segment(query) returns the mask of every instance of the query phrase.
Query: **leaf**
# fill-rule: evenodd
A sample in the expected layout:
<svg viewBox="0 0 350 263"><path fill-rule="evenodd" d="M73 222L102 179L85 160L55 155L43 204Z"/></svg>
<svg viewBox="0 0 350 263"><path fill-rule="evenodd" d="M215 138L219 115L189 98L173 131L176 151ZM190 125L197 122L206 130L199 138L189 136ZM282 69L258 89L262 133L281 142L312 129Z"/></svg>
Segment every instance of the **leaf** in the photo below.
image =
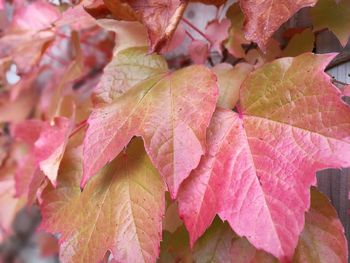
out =
<svg viewBox="0 0 350 263"><path fill-rule="evenodd" d="M228 10L226 16L226 17L230 19L231 23L231 26L229 30L229 34L227 42L226 41L225 46L231 54L237 58L241 58L246 56L245 51L242 46L244 44L250 44L250 41L245 38L243 30L244 15L243 14L238 3L234 3Z"/></svg>
<svg viewBox="0 0 350 263"><path fill-rule="evenodd" d="M168 70L167 62L162 56L155 54L147 55L147 48L128 48L117 53L109 64L104 68L104 72L100 81L94 92L94 100L97 102L101 102L110 103L119 96L140 82L146 79L163 73Z"/></svg>
<svg viewBox="0 0 350 263"><path fill-rule="evenodd" d="M38 170L39 169L47 176L53 185L56 185L57 175L59 166L62 159L63 155L71 128L70 122L67 118L61 117L57 117L52 125L47 122L36 120L27 120L15 125L12 130L12 135L16 140L24 142L29 148L28 155L23 159L21 161L16 172L16 193L18 197L25 194L34 197L37 190L44 178Z"/></svg>
<svg viewBox="0 0 350 263"><path fill-rule="evenodd" d="M224 19L220 21L216 19L214 19L207 24L205 32L206 32L206 36L208 37L211 42L212 47L221 54L222 52L222 48L221 46L224 41L228 38L228 31L230 27L230 20L228 19Z"/></svg>
<svg viewBox="0 0 350 263"><path fill-rule="evenodd" d="M174 32L172 37L163 47L160 52L161 54L165 54L169 52L173 52L175 50L179 48L180 49L187 36L186 31L182 25L180 24L179 24Z"/></svg>
<svg viewBox="0 0 350 263"><path fill-rule="evenodd" d="M0 156L0 243L12 233L11 225L14 219L17 212L22 208L25 203L23 199L15 198L15 184L14 175L16 167L16 163L21 154L19 154L20 150L19 145L14 143L10 144L9 138L5 138L8 136L3 136L0 131L0 140L1 142L0 147L1 153L4 153L4 156Z"/></svg>
<svg viewBox="0 0 350 263"><path fill-rule="evenodd" d="M70 8L63 12L61 17L55 22L55 26L58 27L66 26L68 25L73 29L77 31L81 30L88 29L96 25L97 21L87 13L84 9L83 4L84 2L80 3L80 4Z"/></svg>
<svg viewBox="0 0 350 263"><path fill-rule="evenodd" d="M135 47L142 47L147 46L148 42L147 35L147 30L143 25L138 22L132 21L120 21L109 19L101 19L96 22L103 28L107 30L112 31L116 33L116 41L114 50L114 54L116 54L120 51L128 48Z"/></svg>
<svg viewBox="0 0 350 263"><path fill-rule="evenodd" d="M270 39L266 47L265 53L258 48L256 49L250 49L247 53L245 57L244 57L247 62L253 65L255 65L255 67L259 67L263 65L268 62L272 61L277 58L281 56L281 52L280 43L274 39Z"/></svg>
<svg viewBox="0 0 350 263"><path fill-rule="evenodd" d="M228 1L226 0L189 0L192 2L198 2L209 5L214 5L218 7L226 3Z"/></svg>
<svg viewBox="0 0 350 263"><path fill-rule="evenodd" d="M84 186L89 179L101 168L121 152L133 136L142 136L144 141L146 150L153 163L167 184L172 197L176 196L180 184L198 164L201 156L205 150L205 133L216 104L217 96L216 76L203 66L192 66L174 72L156 76L141 82L114 100L112 104L94 109L88 120L89 126L84 141L84 175L81 185Z"/></svg>
<svg viewBox="0 0 350 263"><path fill-rule="evenodd" d="M21 92L20 96L11 101L11 94L0 94L0 123L9 122L18 122L22 121L28 117L32 111L33 108L37 101L37 92L31 87L25 87L30 89Z"/></svg>
<svg viewBox="0 0 350 263"><path fill-rule="evenodd" d="M174 233L179 227L183 225L181 220L178 215L178 207L176 203L177 202L172 202L170 196L167 195L166 198L167 202L167 206L166 211L163 222L163 231L167 231L171 233Z"/></svg>
<svg viewBox="0 0 350 263"><path fill-rule="evenodd" d="M250 72L254 69L252 66L246 63L240 63L233 67L230 64L224 63L218 64L211 70L217 75L219 87L219 98L217 104L220 107L230 109L234 108L239 98L239 91L242 83Z"/></svg>
<svg viewBox="0 0 350 263"><path fill-rule="evenodd" d="M234 233L228 224L221 221L216 217L210 227L205 233L195 244L191 254L189 246L187 234L182 227L172 234L165 232L164 239L161 244L161 262L197 262L195 263L208 262L225 263L229 262L240 263L275 263L280 262L275 258L269 254L252 246L246 238L241 238ZM311 187L311 209L306 213L304 229L300 236L297 249L296 248L292 263L310 263L347 262L347 245L343 226L338 218L335 210L325 196L318 191L315 187Z"/></svg>
<svg viewBox="0 0 350 263"><path fill-rule="evenodd" d="M178 262L185 263L193 263L192 254L189 245L188 234L185 228L182 226L173 233L170 233L166 231L163 232L163 239L161 243L161 250L159 260L156 262L163 263L174 263Z"/></svg>
<svg viewBox="0 0 350 263"><path fill-rule="evenodd" d="M188 49L188 52L191 59L194 63L195 64L204 64L206 61L209 55L209 46L207 42L200 40L194 40L193 42L192 40Z"/></svg>
<svg viewBox="0 0 350 263"><path fill-rule="evenodd" d="M80 189L79 182L82 170L81 163L81 147L71 148L64 157L60 168L58 185L57 189L47 188L43 194L43 201L41 208L43 219L41 228L52 233L60 233L60 259L65 262L100 262L108 249L112 252L114 259L118 262L155 262L159 252L159 245L161 237L161 223L164 212L165 203L164 198L164 186L158 174L147 157L140 140L134 140L128 147L127 152L121 154L101 171L86 187L82 193Z"/></svg>
<svg viewBox="0 0 350 263"><path fill-rule="evenodd" d="M305 226L299 240L298 246L293 259L293 263L305 262L312 263L326 263L331 262L344 263L348 262L348 248L343 226L338 218L336 210L332 206L328 198L313 187L311 190L311 209L306 213L305 220Z"/></svg>
<svg viewBox="0 0 350 263"><path fill-rule="evenodd" d="M176 0L172 0L165 2L161 0L133 0L131 5L137 13L141 14L143 24L147 27L150 40L151 51L158 51L164 46L166 42L170 40L187 6L187 1Z"/></svg>
<svg viewBox="0 0 350 263"><path fill-rule="evenodd" d="M194 247L193 252L193 257L196 263L216 262L219 263L229 262L240 263L250 263L254 262L261 263L277 263L278 261L271 255L263 251L255 249L245 238L241 238L234 233L228 224L221 222L217 217L203 236L198 241Z"/></svg>
<svg viewBox="0 0 350 263"><path fill-rule="evenodd" d="M30 31L13 34L8 34L0 38L0 54L2 57L9 56L17 66L20 72L29 72L32 68L38 64L46 50L54 40L54 35L53 31L49 30L42 30L44 31L34 32Z"/></svg>
<svg viewBox="0 0 350 263"><path fill-rule="evenodd" d="M261 50L265 52L268 41L275 31L285 22L291 17L299 10L304 7L313 6L318 0L264 0L260 1L248 0L241 0L240 5L244 14L245 18L245 22L244 29L246 38L257 43Z"/></svg>
<svg viewBox="0 0 350 263"><path fill-rule="evenodd" d="M350 2L346 0L342 0L337 3L333 0L319 0L316 5L311 11L312 18L314 27L314 31L318 31L327 28L333 32L337 37L343 47L347 44L350 36L350 23L349 19L350 11Z"/></svg>
<svg viewBox="0 0 350 263"><path fill-rule="evenodd" d="M53 5L44 1L38 1L31 3L27 6L23 6L15 11L14 15L13 20L14 27L17 27L23 30L34 31L39 31L51 27L54 22L60 17L60 13L57 8Z"/></svg>
<svg viewBox="0 0 350 263"><path fill-rule="evenodd" d="M344 86L342 94L344 95L342 96L346 96L350 97L350 85L345 85L347 86Z"/></svg>
<svg viewBox="0 0 350 263"><path fill-rule="evenodd" d="M139 21L147 28L150 44L151 51L160 51L171 38L187 6L187 1L176 0L172 0L165 2L161 0L132 0L126 1L104 0L104 2L115 18L119 20L132 21ZM97 16L104 16L103 6L97 4Z"/></svg>
<svg viewBox="0 0 350 263"><path fill-rule="evenodd" d="M129 1L117 0L103 0L103 1L106 6L117 19L128 21L135 21L139 20L139 16L135 11L130 5L131 4L127 2ZM130 1L128 2L133 2L131 1Z"/></svg>
<svg viewBox="0 0 350 263"><path fill-rule="evenodd" d="M264 250L276 256L283 262L291 259L304 223L304 212L309 208L309 187L315 183L315 172L323 168L349 166L350 142L350 108L340 100L340 92L331 84L330 79L323 71L334 55L321 55L305 54L294 58L284 58L265 65L250 74L241 87L239 114L226 110L218 110L214 115L207 137L208 151L198 166L183 183L180 189L178 198L180 215L190 233L191 245L208 228L217 213L223 220L227 220L237 234L246 237L256 248Z"/></svg>
<svg viewBox="0 0 350 263"><path fill-rule="evenodd" d="M315 37L311 29L306 29L299 33L300 34L295 34L291 40L289 42L287 46L282 52L281 56L286 56L284 57L291 56L296 56L306 52L310 52L312 51L314 47Z"/></svg>
<svg viewBox="0 0 350 263"><path fill-rule="evenodd" d="M40 255L43 257L47 257L57 255L59 252L59 246L58 241L53 235L42 232L43 233L38 233L37 237L38 241L38 246L40 251Z"/></svg>

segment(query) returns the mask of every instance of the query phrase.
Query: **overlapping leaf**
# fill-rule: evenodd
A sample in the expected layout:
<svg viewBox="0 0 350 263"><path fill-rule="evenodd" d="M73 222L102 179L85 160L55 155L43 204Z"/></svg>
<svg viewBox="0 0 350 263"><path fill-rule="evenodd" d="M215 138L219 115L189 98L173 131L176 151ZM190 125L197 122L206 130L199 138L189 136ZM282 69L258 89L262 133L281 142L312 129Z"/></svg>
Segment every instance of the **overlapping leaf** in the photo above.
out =
<svg viewBox="0 0 350 263"><path fill-rule="evenodd" d="M152 50L160 50L164 45L171 37L177 26L184 12L187 5L187 1L176 0L172 0L165 2L161 0L133 0L129 2L130 6L141 16L142 23L147 27L150 40L150 45Z"/></svg>
<svg viewBox="0 0 350 263"><path fill-rule="evenodd" d="M171 38L184 12L187 5L187 1L175 0L166 1L166 2L159 0L120 0L116 1L108 0L103 0L93 4L87 7L88 12L95 17L99 18L106 17L109 12L118 20L131 21L140 21L147 29L150 42L151 51L160 51Z"/></svg>
<svg viewBox="0 0 350 263"><path fill-rule="evenodd" d="M215 107L217 96L217 87L215 75L203 66L192 66L170 73L166 73L146 79L115 99L112 104L97 108L93 111L88 120L89 127L84 140L84 173L82 186L101 168L121 152L133 136L143 136L147 153L167 184L172 197L176 196L180 184L198 164L201 156L205 150L205 138L206 130Z"/></svg>
<svg viewBox="0 0 350 263"><path fill-rule="evenodd" d="M191 252L188 242L188 237L181 227L175 232L171 234L164 232L165 238L161 244L161 262L171 262L175 261L192 262L210 262L225 263L229 262L240 263L274 263L281 262L271 255L261 250L257 249L248 242L246 238L241 238L234 233L228 224L221 222L217 217L205 233L195 244ZM347 242L344 233L344 229L337 215L335 210L331 205L327 197L320 193L316 188L311 187L311 209L306 213L304 229L299 238L298 245L291 262L296 263L326 263L330 262L347 263Z"/></svg>
<svg viewBox="0 0 350 263"><path fill-rule="evenodd" d="M241 85L249 73L253 70L252 66L246 63L240 63L233 67L230 64L224 63L218 64L212 69L215 73L217 75L219 87L219 97L217 105L222 108L233 109L238 101L239 97L239 92Z"/></svg>
<svg viewBox="0 0 350 263"><path fill-rule="evenodd" d="M29 199L33 198L44 177L43 174L47 176L53 185L56 185L57 173L66 145L71 128L70 121L66 118L60 117L55 119L54 125L48 124L50 123L37 120L27 120L14 126L12 133L16 140L23 142L29 147L28 153L21 161L16 172L16 193L18 197L24 194L30 195Z"/></svg>
<svg viewBox="0 0 350 263"><path fill-rule="evenodd" d="M94 93L96 102L101 102L110 103L119 96L140 82L152 76L164 73L168 70L167 64L164 58L156 54L147 55L147 48L128 48L117 53L115 58L104 68L104 73L99 84L96 88Z"/></svg>
<svg viewBox="0 0 350 263"><path fill-rule="evenodd" d="M342 224L338 218L335 210L331 205L326 197L314 188L311 189L311 209L306 213L304 229L299 239L298 245L292 260L293 263L301 263L305 262L312 263L319 263L336 262L343 263L347 262L347 244ZM269 263L276 263L279 261L269 254L255 248L244 238L240 238L231 230L227 224L224 224L218 220L214 220L212 225L201 239L196 243L193 253L196 262L207 262L211 259L216 262L225 262L246 263L250 262Z"/></svg>
<svg viewBox="0 0 350 263"><path fill-rule="evenodd" d="M229 36L227 41L225 44L225 46L231 54L238 58L241 58L245 56L245 51L242 46L244 44L248 44L252 41L247 40L244 34L243 30L244 16L240 7L238 3L234 3L228 10L226 16L230 19L231 23L231 25L229 31Z"/></svg>
<svg viewBox="0 0 350 263"><path fill-rule="evenodd" d="M291 17L299 10L304 7L313 6L318 0L264 0L260 1L250 0L241 0L240 3L243 12L245 16L245 35L247 39L256 42L264 52L269 39L278 28Z"/></svg>
<svg viewBox="0 0 350 263"><path fill-rule="evenodd" d="M291 259L304 223L304 212L309 208L309 186L315 183L315 172L323 168L332 167L350 166L350 109L340 98L340 92L330 83L329 78L323 71L334 55L321 55L305 54L298 57L280 59L264 66L252 73L241 86L239 114L225 110L218 110L215 114L208 132L208 152L202 159L200 164L183 183L178 196L180 214L189 230L192 245L211 223L216 213L223 219L228 221L236 233L247 238L254 246L271 253L284 262Z"/></svg>
<svg viewBox="0 0 350 263"><path fill-rule="evenodd" d="M316 5L311 11L312 18L315 32L326 28L327 28L333 32L337 37L342 45L342 47L346 45L349 39L350 35L350 23L349 19L350 9L350 2L346 0L342 0L337 2L334 0L319 0Z"/></svg>
<svg viewBox="0 0 350 263"><path fill-rule="evenodd" d="M331 262L344 263L348 262L348 250L347 241L344 232L344 228L337 216L337 212L332 206L326 196L322 194L314 188L312 188L311 195L311 209L306 213L304 229L300 237L298 245L293 258L293 262L298 263L308 262L311 263L326 263Z"/></svg>
<svg viewBox="0 0 350 263"><path fill-rule="evenodd" d="M161 237L162 220L165 205L164 198L164 185L155 169L152 165L143 148L142 140L134 140L128 147L128 149L109 164L87 185L82 193L78 184L82 173L81 160L81 147L76 148L70 147L62 162L60 169L57 189L49 188L43 192L43 203L41 207L43 216L42 228L50 232L60 234L60 259L65 262L100 262L108 249L112 252L114 259L118 262L154 262L158 256Z"/></svg>
<svg viewBox="0 0 350 263"><path fill-rule="evenodd" d="M306 52L310 52L313 50L314 46L315 37L311 29L305 29L300 33L293 36L286 47L282 52L282 57L292 56L296 56Z"/></svg>
<svg viewBox="0 0 350 263"><path fill-rule="evenodd" d="M114 49L114 54L115 56L118 52L128 48L134 47L142 47L147 46L148 42L147 31L143 25L138 22L134 21L119 21L111 19L101 19L97 21L100 26L105 29L116 33L116 39Z"/></svg>

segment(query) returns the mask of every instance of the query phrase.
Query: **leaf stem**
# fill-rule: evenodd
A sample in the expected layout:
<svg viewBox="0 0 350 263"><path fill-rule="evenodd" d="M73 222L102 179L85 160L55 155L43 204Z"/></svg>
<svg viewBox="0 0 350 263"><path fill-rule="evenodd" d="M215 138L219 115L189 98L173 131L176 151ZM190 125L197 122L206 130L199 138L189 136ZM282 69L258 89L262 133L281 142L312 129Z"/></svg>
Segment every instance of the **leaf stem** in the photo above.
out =
<svg viewBox="0 0 350 263"><path fill-rule="evenodd" d="M189 21L185 18L183 16L182 21L185 23L199 34L209 42L211 46L212 41L211 43L211 41L205 33L204 33Z"/></svg>
<svg viewBox="0 0 350 263"><path fill-rule="evenodd" d="M196 39L186 30L185 31L186 35L193 41Z"/></svg>
<svg viewBox="0 0 350 263"><path fill-rule="evenodd" d="M87 119L86 119L82 121L76 125L74 129L69 136L69 138L70 138L76 134L76 133L80 131L80 129L84 128L87 124Z"/></svg>
<svg viewBox="0 0 350 263"><path fill-rule="evenodd" d="M45 55L49 57L51 59L58 62L60 64L64 66L67 66L67 62L62 59L61 58L56 56L51 53L45 53Z"/></svg>
<svg viewBox="0 0 350 263"><path fill-rule="evenodd" d="M349 84L338 80L334 77L332 77L332 82L343 85L344 86L350 85Z"/></svg>

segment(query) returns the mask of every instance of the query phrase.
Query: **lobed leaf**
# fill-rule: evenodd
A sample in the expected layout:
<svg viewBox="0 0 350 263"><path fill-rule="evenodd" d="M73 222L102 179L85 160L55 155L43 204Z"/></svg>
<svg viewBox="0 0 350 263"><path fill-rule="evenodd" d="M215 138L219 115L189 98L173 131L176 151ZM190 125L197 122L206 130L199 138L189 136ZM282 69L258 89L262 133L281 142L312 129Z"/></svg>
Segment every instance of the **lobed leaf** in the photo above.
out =
<svg viewBox="0 0 350 263"><path fill-rule="evenodd" d="M133 136L142 136L145 143L145 148L153 163L167 184L172 197L175 198L180 184L198 164L201 156L205 150L205 133L216 104L217 96L216 76L203 66L192 66L174 72L155 76L145 80L115 99L112 104L94 109L88 120L89 126L84 141L84 174L82 182L82 186L101 168L121 152Z"/></svg>
<svg viewBox="0 0 350 263"><path fill-rule="evenodd" d="M168 68L166 61L162 56L155 54L147 55L147 48L139 48L128 48L117 53L109 64L104 68L104 72L98 85L94 91L94 98L96 102L101 102L110 103L119 96L140 82L146 79L166 72Z"/></svg>
<svg viewBox="0 0 350 263"><path fill-rule="evenodd" d="M161 237L162 221L165 206L164 195L165 188L157 172L152 165L144 150L141 140L134 140L128 147L125 153L121 153L118 157L105 167L101 171L86 187L82 193L78 184L82 173L81 160L82 156L81 147L76 148L72 147L64 157L60 170L57 189L47 188L43 193L43 201L41 208L43 217L42 228L48 232L60 234L60 259L66 262L98 262L102 260L107 250L111 251L114 258L117 262L154 262L158 256Z"/></svg>
<svg viewBox="0 0 350 263"><path fill-rule="evenodd" d="M322 72L334 55L321 55L306 54L293 58L283 58L268 64L250 74L241 87L239 114L226 110L218 109L209 128L207 140L208 152L202 159L199 165L184 182L179 192L179 211L189 232L192 245L211 223L217 212L223 220L227 220L237 234L246 237L256 248L265 250L277 257L283 262L291 260L300 234L304 225L304 214L309 206L309 187L315 183L315 172L323 168L350 166L350 108L340 99L341 93L331 84L329 76Z"/></svg>

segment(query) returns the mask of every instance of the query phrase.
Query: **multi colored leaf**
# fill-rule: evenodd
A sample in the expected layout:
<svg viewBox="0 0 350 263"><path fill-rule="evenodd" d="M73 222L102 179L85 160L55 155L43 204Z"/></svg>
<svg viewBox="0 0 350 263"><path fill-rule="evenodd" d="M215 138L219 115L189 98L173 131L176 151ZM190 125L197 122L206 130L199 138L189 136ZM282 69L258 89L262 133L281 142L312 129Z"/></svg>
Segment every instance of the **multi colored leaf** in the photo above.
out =
<svg viewBox="0 0 350 263"><path fill-rule="evenodd" d="M140 82L146 79L166 72L168 68L166 61L162 56L155 54L147 55L147 48L130 48L119 52L118 52L111 62L104 68L104 73L99 83L94 92L96 102L101 102L110 103L119 96Z"/></svg>
<svg viewBox="0 0 350 263"><path fill-rule="evenodd" d="M159 0L146 0L148 1L135 0L119 1L103 0L104 5L101 1L88 6L87 11L95 17L105 17L108 13L105 8L104 4L115 18L119 20L130 21L140 21L147 29L150 42L151 51L160 51L171 38L184 12L187 5L187 1L175 0L171 0L166 2Z"/></svg>
<svg viewBox="0 0 350 263"><path fill-rule="evenodd" d="M228 10L226 16L230 19L231 23L230 29L229 30L229 34L227 42L226 41L225 46L232 55L238 58L241 58L245 56L245 51L242 46L244 44L250 44L251 41L247 40L244 34L243 30L244 16L240 7L238 3L234 3Z"/></svg>
<svg viewBox="0 0 350 263"><path fill-rule="evenodd" d="M233 232L229 225L216 218L205 233L195 244L192 250L189 247L188 236L182 227L172 234L164 233L165 238L161 244L161 262L211 262L224 263L228 262L241 263L274 263L281 262L271 255L252 246L246 238L242 238ZM311 209L306 213L304 229L299 238L298 245L290 262L297 263L325 263L332 262L347 263L347 242L344 233L344 229L334 209L327 198L312 186L311 191Z"/></svg>
<svg viewBox="0 0 350 263"><path fill-rule="evenodd" d="M320 263L335 262L344 263L348 262L348 250L347 241L344 232L344 228L337 216L337 213L330 203L327 197L314 188L311 189L311 207L305 216L305 224L303 232L302 232L293 258L293 262L298 263L306 262L315 263Z"/></svg>
<svg viewBox="0 0 350 263"><path fill-rule="evenodd" d="M176 196L181 183L198 164L201 156L205 151L205 138L206 130L215 107L217 96L216 76L203 66L192 66L171 73L169 72L146 79L115 99L112 104L94 109L88 120L89 127L84 140L84 174L82 182L82 187L100 169L122 151L133 136L143 136L146 150L155 166L167 184L172 197Z"/></svg>
<svg viewBox="0 0 350 263"><path fill-rule="evenodd" d="M72 147L66 152L60 168L57 188L48 187L43 193L43 202L41 206L43 220L41 228L52 233L60 233L60 260L67 262L100 262L109 249L117 262L155 262L159 252L159 244L161 239L162 221L165 206L164 195L165 188L156 170L152 165L143 148L142 141L135 139L128 147L126 151L122 153L114 160L102 169L86 187L82 193L79 184L82 173L82 154L81 147Z"/></svg>
<svg viewBox="0 0 350 263"><path fill-rule="evenodd" d="M271 253L284 262L291 259L304 223L304 212L309 208L309 187L315 183L315 172L323 168L349 166L350 162L347 156L350 151L350 108L341 101L341 95L337 88L331 84L329 76L322 72L334 55L321 55L305 54L294 58L283 58L267 64L250 74L241 87L239 113L219 109L215 114L208 132L208 151L199 165L184 182L179 193L179 211L189 231L192 245L211 223L217 212L223 220L227 220L238 235L246 237L256 247Z"/></svg>
<svg viewBox="0 0 350 263"><path fill-rule="evenodd" d="M240 63L233 67L230 64L224 63L218 64L211 70L217 75L219 87L219 96L217 104L220 107L229 109L233 109L238 101L239 97L239 93L241 85L249 73L253 70L252 66L246 63Z"/></svg>

